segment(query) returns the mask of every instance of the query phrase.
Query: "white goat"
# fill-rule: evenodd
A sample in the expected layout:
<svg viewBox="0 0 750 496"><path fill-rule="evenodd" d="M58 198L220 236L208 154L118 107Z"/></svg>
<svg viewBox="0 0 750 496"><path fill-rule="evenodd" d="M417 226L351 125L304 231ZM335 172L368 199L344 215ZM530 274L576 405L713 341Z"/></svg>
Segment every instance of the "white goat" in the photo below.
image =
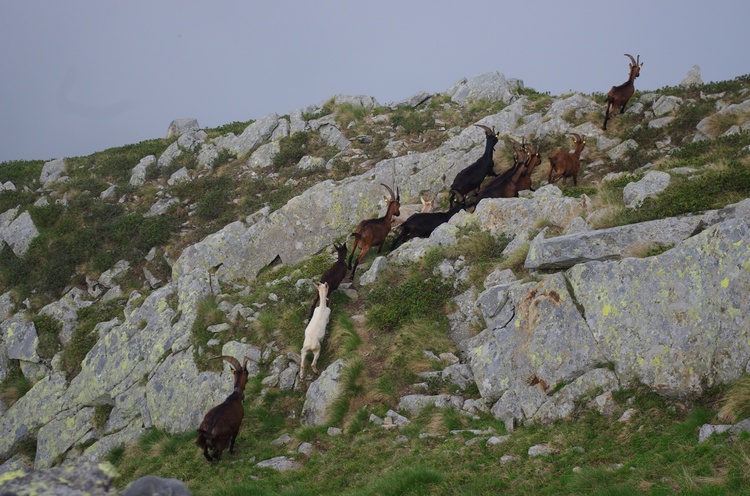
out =
<svg viewBox="0 0 750 496"><path fill-rule="evenodd" d="M420 196L420 200L422 204L421 210L416 210L420 207L417 205L402 205L400 208L400 213L398 216L394 216L392 222L392 229L400 225L408 219L408 218L416 213L428 213L432 211L434 200L432 198ZM387 206L389 200L388 197L384 197L384 202Z"/></svg>
<svg viewBox="0 0 750 496"><path fill-rule="evenodd" d="M307 353L312 352L314 356L311 365L312 370L317 373L316 365L321 349L321 342L325 336L326 328L330 317L331 309L326 305L329 286L327 282L316 284L319 294L319 305L315 308L312 316L305 330L305 336L303 346L301 350L300 379L304 379L304 364Z"/></svg>

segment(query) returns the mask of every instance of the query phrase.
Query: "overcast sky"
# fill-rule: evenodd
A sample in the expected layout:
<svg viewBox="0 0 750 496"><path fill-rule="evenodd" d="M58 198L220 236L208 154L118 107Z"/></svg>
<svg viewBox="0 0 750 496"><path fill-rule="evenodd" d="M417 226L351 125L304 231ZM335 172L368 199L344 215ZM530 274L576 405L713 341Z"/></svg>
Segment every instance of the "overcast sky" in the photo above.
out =
<svg viewBox="0 0 750 496"><path fill-rule="evenodd" d="M335 94L370 95L383 104L403 99L420 91L442 92L460 79L492 71L523 80L526 86L557 95L570 91L603 92L627 79L628 60L623 53L639 54L644 65L635 87L642 90L678 85L693 65L699 65L704 82L727 80L750 72L750 0L632 0L616 3L605 1L393 1L315 0L311 1L73 0L0 0L0 161L81 156L112 147L165 136L172 119L193 116L203 128L260 118L272 112L284 114L303 106L320 103Z"/></svg>

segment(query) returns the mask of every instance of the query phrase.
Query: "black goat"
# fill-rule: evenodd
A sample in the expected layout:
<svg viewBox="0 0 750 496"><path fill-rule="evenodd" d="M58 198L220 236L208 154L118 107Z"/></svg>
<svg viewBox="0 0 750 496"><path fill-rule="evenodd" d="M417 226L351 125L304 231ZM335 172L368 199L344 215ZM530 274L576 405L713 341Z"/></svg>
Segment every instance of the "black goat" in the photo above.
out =
<svg viewBox="0 0 750 496"><path fill-rule="evenodd" d="M347 269L346 259L347 253L346 243L342 244L335 242L333 245L337 253L338 257L337 261L321 276L320 283L328 283L328 294L337 289L346 275ZM317 291L310 310L308 318L311 318L315 309L319 302L319 295Z"/></svg>
<svg viewBox="0 0 750 496"><path fill-rule="evenodd" d="M231 364L234 381L234 389L224 402L208 411L198 429L198 435L195 444L203 449L203 454L208 461L220 460L223 450L229 445L230 454L234 452L234 446L244 415L244 409L242 403L244 399L244 389L249 376L247 365L249 357L245 356L242 366L237 359L231 356L217 356L210 359L222 359ZM213 458L209 453L209 449L213 450Z"/></svg>
<svg viewBox="0 0 750 496"><path fill-rule="evenodd" d="M497 175L494 170L493 151L495 146L499 140L498 133L488 127L483 125L476 124L474 125L485 130L486 138L486 142L484 154L476 161L458 173L455 178L451 186L449 202L452 208L455 203L455 199L458 195L460 202L465 202L465 198L468 193L477 191L486 177Z"/></svg>
<svg viewBox="0 0 750 496"><path fill-rule="evenodd" d="M463 203L457 203L446 212L417 213L408 218L404 223L399 226L400 230L400 234L394 239L391 249L395 249L398 245L412 238L427 238L437 227L446 222L456 213L465 207Z"/></svg>

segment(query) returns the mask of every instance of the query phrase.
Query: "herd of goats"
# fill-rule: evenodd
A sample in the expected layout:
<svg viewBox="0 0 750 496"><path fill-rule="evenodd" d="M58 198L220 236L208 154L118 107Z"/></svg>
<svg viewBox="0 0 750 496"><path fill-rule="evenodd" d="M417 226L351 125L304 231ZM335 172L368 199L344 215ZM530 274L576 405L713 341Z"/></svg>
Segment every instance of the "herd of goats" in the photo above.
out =
<svg viewBox="0 0 750 496"><path fill-rule="evenodd" d="M499 134L489 127L477 124L486 134L485 150L480 158L457 174L450 188L449 209L445 212L432 212L433 200L422 198L422 212L408 207L401 208L398 187L395 194L391 188L381 183L391 195L385 198L386 211L384 216L361 221L350 236L355 239L347 262L347 245L333 242L338 256L336 262L324 273L316 285L317 293L310 309L309 322L305 330L301 358L299 377L305 379L304 364L308 352L313 354L311 369L317 374L316 366L331 311L327 304L328 295L337 288L350 270L350 281L354 280L356 269L371 247L378 247L379 253L392 228L398 227L400 232L393 241L391 249L412 238L426 238L440 225L446 222L461 209L471 212L483 198L516 198L519 191L532 190L531 175L534 169L541 161L539 146L533 146L524 140L520 143L512 139L514 163L508 170L499 175L494 171L493 150L499 139ZM232 453L244 414L242 403L244 399L244 389L249 376L247 365L249 359L246 355L242 364L234 357L224 355L211 358L225 360L231 365L234 381L234 389L224 402L208 411L198 429L198 436L195 444L202 448L207 461L219 460L226 447ZM564 183L570 177L576 186L580 157L586 142L586 137L572 132L574 151L559 150L549 155L550 169L547 181L550 185L562 177ZM603 129L619 107L621 114L634 92L634 80L638 77L643 64L628 54L624 54L631 59L629 79L624 83L608 91ZM352 267L355 252L359 247L360 252ZM494 176L489 182L483 184L488 176Z"/></svg>

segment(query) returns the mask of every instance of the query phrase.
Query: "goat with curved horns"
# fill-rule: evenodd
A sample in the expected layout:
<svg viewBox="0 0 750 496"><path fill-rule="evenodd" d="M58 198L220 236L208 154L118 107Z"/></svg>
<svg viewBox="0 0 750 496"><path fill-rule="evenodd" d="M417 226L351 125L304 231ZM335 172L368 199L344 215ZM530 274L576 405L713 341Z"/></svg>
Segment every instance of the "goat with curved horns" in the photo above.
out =
<svg viewBox="0 0 750 496"><path fill-rule="evenodd" d="M250 358L245 356L242 366L233 356L217 356L210 359L221 359L226 361L231 365L234 378L234 389L224 402L208 411L198 429L198 435L195 444L202 448L204 456L209 462L221 459L222 453L228 445L230 454L234 452L234 446L244 415L244 409L242 403L244 399L244 389L249 376L247 365ZM213 458L209 453L209 449L213 451Z"/></svg>
<svg viewBox="0 0 750 496"><path fill-rule="evenodd" d="M573 177L573 184L577 186L577 176L580 165L580 156L586 142L586 138L576 133L571 133L575 147L573 152L559 150L549 156L550 168L548 179L548 184L552 184L558 179L562 177L564 183L568 177Z"/></svg>
<svg viewBox="0 0 750 496"><path fill-rule="evenodd" d="M378 246L378 253L382 252L382 246L391 229L393 217L400 214L400 195L397 187L397 192L395 195L391 188L381 183L381 185L387 189L391 197L386 210L386 214L382 217L371 219L367 219L360 222L351 236L355 238L348 261L348 267L351 271L350 277L350 281L354 280L356 269L360 262L366 255L371 247ZM352 262L355 252L359 246L360 252L352 268Z"/></svg>
<svg viewBox="0 0 750 496"><path fill-rule="evenodd" d="M606 131L608 119L615 113L618 106L620 109L620 114L624 113L626 105L634 93L634 81L640 74L640 70L644 63L639 63L639 54L637 61L631 54L624 54L632 60L629 66L629 79L624 83L618 86L613 86L608 93L607 98L607 108L605 113L605 117L602 129Z"/></svg>
<svg viewBox="0 0 750 496"><path fill-rule="evenodd" d="M498 134L495 130L483 125L476 124L474 125L485 130L486 138L485 150L482 156L476 161L458 173L451 185L449 203L452 208L455 203L455 198L459 196L459 201L464 202L466 197L469 193L478 191L482 183L487 176L497 176L494 170L493 152L495 146L499 140Z"/></svg>

